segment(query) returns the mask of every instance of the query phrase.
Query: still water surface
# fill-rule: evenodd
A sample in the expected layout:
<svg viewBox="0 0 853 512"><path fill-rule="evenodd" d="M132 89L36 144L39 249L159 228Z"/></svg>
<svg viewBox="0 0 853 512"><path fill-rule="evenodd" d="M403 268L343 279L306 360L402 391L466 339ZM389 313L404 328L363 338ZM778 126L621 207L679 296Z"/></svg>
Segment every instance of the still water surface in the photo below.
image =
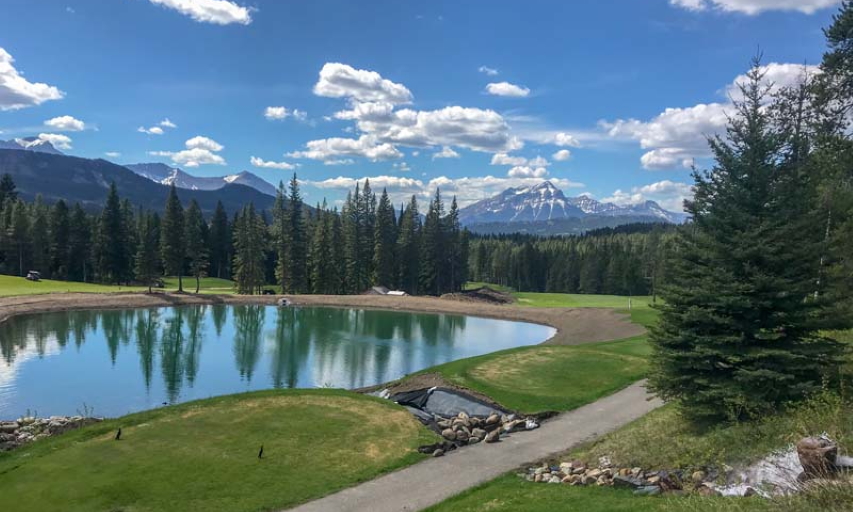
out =
<svg viewBox="0 0 853 512"><path fill-rule="evenodd" d="M462 316L351 309L315 308L285 308L220 305L149 309L64 312L18 317L0 325L0 419L12 419L29 412L43 416L79 414L87 408L96 415L111 417L167 404L231 393L267 388L360 387L383 383L440 363L505 349L539 343L553 335L553 328L532 324Z"/></svg>

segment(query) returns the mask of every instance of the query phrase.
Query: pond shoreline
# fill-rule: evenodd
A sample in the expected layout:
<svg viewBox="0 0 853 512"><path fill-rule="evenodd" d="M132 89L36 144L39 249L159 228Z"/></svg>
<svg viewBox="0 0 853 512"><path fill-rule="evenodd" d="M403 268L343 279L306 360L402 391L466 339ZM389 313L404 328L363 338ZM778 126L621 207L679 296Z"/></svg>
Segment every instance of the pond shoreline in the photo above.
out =
<svg viewBox="0 0 853 512"><path fill-rule="evenodd" d="M400 311L419 313L452 314L525 322L556 328L554 335L542 343L548 345L575 345L583 343L611 341L645 334L645 328L630 322L629 316L612 309L594 308L539 308L472 303L429 297L395 297L362 295L336 296L317 295L255 296L122 292L105 294L85 293L68 293L6 297L0 298L0 324L16 316L65 311L171 307L188 305L243 304L275 306L280 298L286 298L295 306L309 306Z"/></svg>

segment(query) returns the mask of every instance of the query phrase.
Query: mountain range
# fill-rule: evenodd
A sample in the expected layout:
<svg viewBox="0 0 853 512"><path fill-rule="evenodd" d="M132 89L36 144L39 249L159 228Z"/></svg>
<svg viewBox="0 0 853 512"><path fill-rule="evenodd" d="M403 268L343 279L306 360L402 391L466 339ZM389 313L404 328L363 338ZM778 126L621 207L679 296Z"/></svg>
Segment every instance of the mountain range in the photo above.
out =
<svg viewBox="0 0 853 512"><path fill-rule="evenodd" d="M485 233L536 232L542 234L568 234L603 227L611 227L632 222L659 222L677 224L683 223L687 218L687 214L672 212L664 209L653 200L633 205L619 205L598 201L588 196L568 197L548 180L534 186L510 188L497 195L460 209L459 214L460 222L472 231Z"/></svg>
<svg viewBox="0 0 853 512"><path fill-rule="evenodd" d="M0 140L0 149L9 149L33 151L51 154L62 155L63 153L55 148L51 142L34 137L14 139L6 141Z"/></svg>
<svg viewBox="0 0 853 512"><path fill-rule="evenodd" d="M254 174L244 171L237 174L220 177L196 177L180 169L160 163L127 164L124 166L139 175L166 186L174 184L177 188L193 190L218 190L230 184L244 185L255 189L262 193L272 196L276 196L276 189L273 185Z"/></svg>

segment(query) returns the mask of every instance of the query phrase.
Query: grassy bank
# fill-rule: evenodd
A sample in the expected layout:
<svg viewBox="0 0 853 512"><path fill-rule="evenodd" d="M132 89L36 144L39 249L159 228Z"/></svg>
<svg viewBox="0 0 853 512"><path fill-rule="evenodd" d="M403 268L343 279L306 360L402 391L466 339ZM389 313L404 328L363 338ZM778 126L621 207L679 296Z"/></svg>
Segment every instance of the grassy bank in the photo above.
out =
<svg viewBox="0 0 853 512"><path fill-rule="evenodd" d="M343 391L325 390L301 390L297 391L270 391L220 397L136 414L34 444L14 452L0 455L0 510L31 511L55 510L72 511L251 511L284 508L319 497L422 459L415 449L418 445L433 442L434 437L402 408L387 402ZM117 428L122 427L122 440L113 440ZM258 459L259 446L264 445L264 459Z"/></svg>
<svg viewBox="0 0 853 512"><path fill-rule="evenodd" d="M33 282L20 277L0 275L0 296L40 295L39 294L76 292L87 293L100 293L133 292L147 291L147 287L106 285L66 281L44 280ZM229 293L234 293L234 285L232 281L215 278L202 278L201 283L200 293L224 294ZM165 288L159 290L168 291L178 290L178 281L177 277L164 278ZM184 277L184 290L190 292L195 292L195 279L190 277Z"/></svg>

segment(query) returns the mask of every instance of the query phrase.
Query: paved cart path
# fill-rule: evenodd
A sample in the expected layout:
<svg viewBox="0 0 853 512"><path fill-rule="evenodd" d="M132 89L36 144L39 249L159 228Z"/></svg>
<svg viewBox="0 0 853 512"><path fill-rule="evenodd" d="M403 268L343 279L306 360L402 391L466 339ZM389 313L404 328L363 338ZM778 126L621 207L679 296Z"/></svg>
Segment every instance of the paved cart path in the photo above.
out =
<svg viewBox="0 0 853 512"><path fill-rule="evenodd" d="M294 508L293 512L353 512L357 511L384 512L419 511L466 490L491 480L522 465L562 452L578 444L614 430L640 417L662 405L661 401L649 397L644 387L645 382L638 382L623 390L593 403L563 414L545 423L535 431L512 434L498 443L489 445L481 444L455 451L443 457L431 459Z"/></svg>

